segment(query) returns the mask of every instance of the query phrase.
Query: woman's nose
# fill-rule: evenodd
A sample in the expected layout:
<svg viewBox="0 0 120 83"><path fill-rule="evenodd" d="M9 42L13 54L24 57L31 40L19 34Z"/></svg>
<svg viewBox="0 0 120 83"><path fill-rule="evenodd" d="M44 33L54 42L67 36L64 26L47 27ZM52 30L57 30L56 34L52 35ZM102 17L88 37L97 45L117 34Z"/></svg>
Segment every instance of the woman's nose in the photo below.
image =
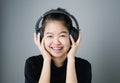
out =
<svg viewBox="0 0 120 83"><path fill-rule="evenodd" d="M53 42L55 43L53 44L60 44L59 38L54 38Z"/></svg>

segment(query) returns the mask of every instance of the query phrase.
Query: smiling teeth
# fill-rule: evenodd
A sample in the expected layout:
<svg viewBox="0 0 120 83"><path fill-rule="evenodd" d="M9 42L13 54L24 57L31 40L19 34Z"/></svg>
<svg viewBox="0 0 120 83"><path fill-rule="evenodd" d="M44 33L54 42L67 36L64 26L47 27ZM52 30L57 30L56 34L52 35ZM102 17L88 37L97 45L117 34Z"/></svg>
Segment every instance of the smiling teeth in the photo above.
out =
<svg viewBox="0 0 120 83"><path fill-rule="evenodd" d="M61 50L63 48L51 48L54 50Z"/></svg>

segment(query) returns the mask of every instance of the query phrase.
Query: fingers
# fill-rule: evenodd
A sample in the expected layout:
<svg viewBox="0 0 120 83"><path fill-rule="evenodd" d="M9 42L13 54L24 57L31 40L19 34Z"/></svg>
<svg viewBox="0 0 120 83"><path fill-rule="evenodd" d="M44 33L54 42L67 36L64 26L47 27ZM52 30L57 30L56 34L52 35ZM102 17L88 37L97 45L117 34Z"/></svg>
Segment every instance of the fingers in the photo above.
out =
<svg viewBox="0 0 120 83"><path fill-rule="evenodd" d="M44 38L42 39L42 41L40 40L40 33L39 33L36 35L36 33L34 33L34 41L35 43L38 47L40 50L44 48ZM41 42L40 41L41 41Z"/></svg>
<svg viewBox="0 0 120 83"><path fill-rule="evenodd" d="M78 44L79 45L82 39L82 34L83 33L79 32L78 41L77 39L76 44Z"/></svg>
<svg viewBox="0 0 120 83"><path fill-rule="evenodd" d="M51 59L51 57L49 53L46 49L45 46L44 39L43 37L41 43L40 40L40 33L37 34L37 36L35 32L34 34L34 41L35 43L38 47L40 51L40 52L42 55L44 59L49 60Z"/></svg>
<svg viewBox="0 0 120 83"><path fill-rule="evenodd" d="M35 32L34 33L34 41L37 46L40 46L40 34L39 32L37 36Z"/></svg>
<svg viewBox="0 0 120 83"><path fill-rule="evenodd" d="M34 41L37 46L37 39L36 41L37 37L36 39L36 33L34 31Z"/></svg>
<svg viewBox="0 0 120 83"><path fill-rule="evenodd" d="M37 41L39 47L40 45L40 33L38 33L37 37Z"/></svg>
<svg viewBox="0 0 120 83"><path fill-rule="evenodd" d="M79 34L77 41L75 42L72 36L70 34L70 39L72 43L72 45L75 44L79 45L82 39L82 33L80 31Z"/></svg>
<svg viewBox="0 0 120 83"><path fill-rule="evenodd" d="M70 34L70 38L72 45L76 43L75 42L72 36Z"/></svg>

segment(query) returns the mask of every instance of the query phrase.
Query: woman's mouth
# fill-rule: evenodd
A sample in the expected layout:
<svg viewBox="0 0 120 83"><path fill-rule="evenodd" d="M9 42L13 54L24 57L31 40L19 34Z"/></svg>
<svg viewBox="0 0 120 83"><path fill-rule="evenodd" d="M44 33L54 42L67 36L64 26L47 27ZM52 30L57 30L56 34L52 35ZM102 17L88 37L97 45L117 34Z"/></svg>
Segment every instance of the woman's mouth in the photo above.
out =
<svg viewBox="0 0 120 83"><path fill-rule="evenodd" d="M58 53L56 54L61 53L62 53L63 47L51 47L51 51L54 53Z"/></svg>
<svg viewBox="0 0 120 83"><path fill-rule="evenodd" d="M51 46L52 50L57 50L55 51L59 50L59 51L63 49L63 47L52 47Z"/></svg>

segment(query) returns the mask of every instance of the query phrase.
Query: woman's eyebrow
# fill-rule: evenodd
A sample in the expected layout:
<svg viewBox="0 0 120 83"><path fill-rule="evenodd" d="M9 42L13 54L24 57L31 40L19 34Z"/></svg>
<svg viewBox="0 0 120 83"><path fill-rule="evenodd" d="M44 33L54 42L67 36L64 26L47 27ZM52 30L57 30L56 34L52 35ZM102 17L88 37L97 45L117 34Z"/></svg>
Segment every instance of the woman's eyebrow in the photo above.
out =
<svg viewBox="0 0 120 83"><path fill-rule="evenodd" d="M66 31L61 31L60 34L63 33L68 34L68 32Z"/></svg>
<svg viewBox="0 0 120 83"><path fill-rule="evenodd" d="M50 32L46 32L46 34L53 34Z"/></svg>
<svg viewBox="0 0 120 83"><path fill-rule="evenodd" d="M66 31L62 31L58 34L64 34L62 33L67 34L69 33ZM47 32L44 34L54 34L51 32Z"/></svg>

